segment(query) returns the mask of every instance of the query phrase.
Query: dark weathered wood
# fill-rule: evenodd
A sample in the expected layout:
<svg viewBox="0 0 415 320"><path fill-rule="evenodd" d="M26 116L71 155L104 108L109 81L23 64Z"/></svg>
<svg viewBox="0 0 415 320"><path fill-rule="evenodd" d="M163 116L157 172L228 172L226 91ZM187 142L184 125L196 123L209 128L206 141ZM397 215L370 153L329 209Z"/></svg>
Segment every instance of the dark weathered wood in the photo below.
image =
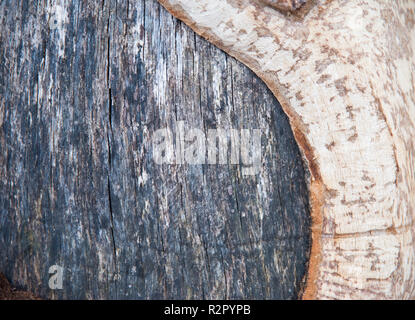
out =
<svg viewBox="0 0 415 320"><path fill-rule="evenodd" d="M187 27L171 16L154 0L140 1L73 1L69 4L39 1L1 1L0 9L0 268L14 285L26 287L42 297L57 298L284 298L296 298L302 289L307 266L310 242L308 198L302 161L286 117L277 101L262 82L248 69L195 34ZM238 165L157 165L152 157L152 135L156 129L173 126L176 120L185 120L186 126L206 131L211 128L262 129L262 165L259 175L243 176ZM63 290L48 289L48 268L56 264L64 267Z"/></svg>

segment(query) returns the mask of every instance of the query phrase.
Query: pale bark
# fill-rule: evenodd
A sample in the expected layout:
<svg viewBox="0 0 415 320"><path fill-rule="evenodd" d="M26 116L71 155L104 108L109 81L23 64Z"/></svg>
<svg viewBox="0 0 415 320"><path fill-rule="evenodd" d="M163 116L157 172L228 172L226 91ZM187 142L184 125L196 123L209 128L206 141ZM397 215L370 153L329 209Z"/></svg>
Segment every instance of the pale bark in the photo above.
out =
<svg viewBox="0 0 415 320"><path fill-rule="evenodd" d="M290 120L295 136L312 174L309 186L313 221L313 244L305 298L412 298L415 290L414 243L413 225L415 204L414 146L415 128L415 92L414 88L415 54L414 1L313 1L303 18L277 10L260 0L159 0L169 11L219 47L245 64L264 80L282 105ZM285 1L264 1L280 3Z"/></svg>

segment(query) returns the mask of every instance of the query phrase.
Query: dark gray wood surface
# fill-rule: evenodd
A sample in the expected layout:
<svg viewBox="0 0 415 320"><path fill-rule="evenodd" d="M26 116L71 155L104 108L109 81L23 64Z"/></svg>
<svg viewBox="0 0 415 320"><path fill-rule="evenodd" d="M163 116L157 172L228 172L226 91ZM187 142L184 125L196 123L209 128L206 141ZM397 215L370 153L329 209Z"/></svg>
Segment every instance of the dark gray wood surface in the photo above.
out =
<svg viewBox="0 0 415 320"><path fill-rule="evenodd" d="M216 298L291 299L298 297L304 284L310 245L310 220L305 175L301 158L286 117L277 101L266 87L250 70L207 42L166 12L155 0L119 1L23 1L3 0L0 4L0 269L15 286L26 288L45 298L180 299ZM166 127L173 128L177 120L185 120L186 126L203 130L218 128L261 129L261 168L257 175L243 177L241 165L157 165L152 156L152 136L155 130ZM64 268L63 290L50 290L48 268L58 264Z"/></svg>

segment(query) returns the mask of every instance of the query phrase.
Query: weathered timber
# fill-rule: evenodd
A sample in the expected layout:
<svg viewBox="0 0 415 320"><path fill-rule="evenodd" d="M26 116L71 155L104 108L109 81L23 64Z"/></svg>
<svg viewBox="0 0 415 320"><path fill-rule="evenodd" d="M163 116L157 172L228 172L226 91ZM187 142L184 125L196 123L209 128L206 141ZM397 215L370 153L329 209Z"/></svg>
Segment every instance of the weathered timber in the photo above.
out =
<svg viewBox="0 0 415 320"><path fill-rule="evenodd" d="M0 269L14 286L26 288L44 298L62 299L107 298L253 298L276 298L291 299L299 297L305 281L310 247L310 223L306 178L300 154L286 116L270 91L249 69L195 34L190 28L174 18L154 0L120 1L9 1L0 3ZM152 138L155 130L169 126L176 135L174 124L183 119L187 128L197 128L205 131L216 128L260 129L262 133L262 162L258 175L244 176L239 165L157 165L152 156ZM64 268L63 289L50 290L48 268L57 264Z"/></svg>

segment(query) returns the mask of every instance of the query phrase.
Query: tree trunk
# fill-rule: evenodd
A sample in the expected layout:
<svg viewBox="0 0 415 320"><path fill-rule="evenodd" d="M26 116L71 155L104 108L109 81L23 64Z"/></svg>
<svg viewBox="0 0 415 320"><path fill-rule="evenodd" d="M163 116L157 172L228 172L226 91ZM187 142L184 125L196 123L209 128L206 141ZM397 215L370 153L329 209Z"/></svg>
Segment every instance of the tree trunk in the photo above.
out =
<svg viewBox="0 0 415 320"><path fill-rule="evenodd" d="M27 288L41 297L57 299L111 298L206 299L239 298L260 299L272 298L291 299L300 297L305 283L311 244L311 221L308 202L307 174L287 117L269 89L246 67L198 36L189 28L174 18L154 0L122 1L5 1L0 4L0 261L0 269L15 286ZM200 129L207 137L210 129L221 129L242 135L242 129L259 129L261 134L261 162L257 173L244 175L248 163L230 163L230 147L224 164L191 164L177 161L182 140L177 141L182 123L187 134L191 128ZM164 127L170 130L174 144L166 152L175 151L176 163L157 164L154 158L154 134ZM50 266L61 266L63 271L62 289L50 287Z"/></svg>
<svg viewBox="0 0 415 320"><path fill-rule="evenodd" d="M293 131L311 173L310 192L312 222L312 246L305 298L366 299L382 299L413 298L415 294L415 234L413 230L415 214L415 66L415 1L403 0L396 1L264 0L160 0L168 10L210 41L245 64L265 82L281 103L290 120Z"/></svg>

